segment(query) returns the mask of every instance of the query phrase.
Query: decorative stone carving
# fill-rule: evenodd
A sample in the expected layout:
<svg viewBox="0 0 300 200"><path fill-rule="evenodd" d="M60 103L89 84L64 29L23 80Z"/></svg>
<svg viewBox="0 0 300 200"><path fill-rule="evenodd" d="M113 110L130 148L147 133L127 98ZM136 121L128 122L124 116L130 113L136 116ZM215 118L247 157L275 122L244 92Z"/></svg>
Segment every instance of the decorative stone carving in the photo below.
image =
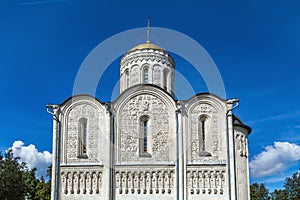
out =
<svg viewBox="0 0 300 200"><path fill-rule="evenodd" d="M149 109L149 102L145 101L144 103L143 101L143 111L148 111Z"/></svg>
<svg viewBox="0 0 300 200"><path fill-rule="evenodd" d="M216 170L212 170L200 168L194 168L196 167L190 169L189 168L187 173L188 187L188 193L192 195L197 195L204 194L215 195L217 194L222 195L224 194L225 182L225 170L223 169Z"/></svg>
<svg viewBox="0 0 300 200"><path fill-rule="evenodd" d="M133 53L125 55L122 59L121 62L120 67L121 65L121 70L122 72L127 65L131 65L134 63L146 61L156 62L159 63L172 67L174 66L174 60L170 57L169 57L167 53L163 54L158 54L160 53L154 52L145 51L143 52Z"/></svg>
<svg viewBox="0 0 300 200"><path fill-rule="evenodd" d="M242 157L246 157L247 158L249 153L248 150L248 139L246 135L245 137L245 134L238 130L234 130L235 136L235 144L237 153Z"/></svg>
<svg viewBox="0 0 300 200"><path fill-rule="evenodd" d="M174 177L175 173L173 169L157 169L157 168L146 170L142 168L135 168L137 169L116 170L115 175L115 182L117 195L118 194L172 194L174 191Z"/></svg>
<svg viewBox="0 0 300 200"><path fill-rule="evenodd" d="M141 130L140 125L140 118L145 115L149 117L149 141L148 145L150 150L148 153L151 153L151 157L146 158L150 161L168 161L169 157L169 149L168 145L169 137L169 114L168 107L158 98L152 95L142 95L131 98L126 104L123 108L120 114L120 147L121 161L136 161L140 160L139 153L139 139L140 135L139 131Z"/></svg>
<svg viewBox="0 0 300 200"><path fill-rule="evenodd" d="M195 114L193 113L200 114L205 114L212 113L216 113L216 109L212 106L208 104L201 104L197 106L193 109L192 113Z"/></svg>
<svg viewBox="0 0 300 200"><path fill-rule="evenodd" d="M192 109L190 117L191 119L191 157L192 161L200 161L217 160L219 156L219 138L218 121L217 110L212 106L208 104L204 103L203 103L196 106ZM207 118L205 122L206 123L205 134L205 146L208 148L204 149L209 153L213 156L201 156L200 145L202 138L199 138L201 134L199 134L199 118L203 115L207 116Z"/></svg>
<svg viewBox="0 0 300 200"><path fill-rule="evenodd" d="M66 194L70 195L77 194L98 194L101 189L102 185L102 171L89 169L85 169L81 170L81 169L72 168L70 169L66 169L62 170L61 175L61 185L63 193Z"/></svg>
<svg viewBox="0 0 300 200"><path fill-rule="evenodd" d="M95 107L89 104L85 104L83 103L72 108L67 117L67 128L66 141L65 139L66 145L66 157L69 162L82 162L78 157L79 153L78 148L78 136L79 132L78 128L79 124L79 119L83 118L87 118L87 150L88 158L83 160L83 162L88 161L96 162L98 157L99 152L98 148L99 134L99 130L101 133L101 129L99 126L100 122L104 120L103 119L104 113L102 113Z"/></svg>

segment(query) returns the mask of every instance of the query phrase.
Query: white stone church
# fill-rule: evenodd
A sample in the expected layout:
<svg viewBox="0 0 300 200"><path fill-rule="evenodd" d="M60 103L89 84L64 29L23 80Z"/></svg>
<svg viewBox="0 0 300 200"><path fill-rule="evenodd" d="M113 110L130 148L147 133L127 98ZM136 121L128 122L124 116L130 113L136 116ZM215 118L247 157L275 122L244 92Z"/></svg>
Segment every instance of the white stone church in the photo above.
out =
<svg viewBox="0 0 300 200"><path fill-rule="evenodd" d="M174 100L174 91L175 62L168 52L162 48L147 41L129 50L122 58L120 64L120 96L113 102L102 102L94 97L87 95L81 95L73 96L58 106L52 106L54 116L53 129L53 154L52 199L71 200L85 199L102 200L116 199L121 200L147 199L176 200L249 200L248 136L252 130L233 114L232 110L238 103L237 99L225 100L213 94L207 93L200 93L187 100Z"/></svg>

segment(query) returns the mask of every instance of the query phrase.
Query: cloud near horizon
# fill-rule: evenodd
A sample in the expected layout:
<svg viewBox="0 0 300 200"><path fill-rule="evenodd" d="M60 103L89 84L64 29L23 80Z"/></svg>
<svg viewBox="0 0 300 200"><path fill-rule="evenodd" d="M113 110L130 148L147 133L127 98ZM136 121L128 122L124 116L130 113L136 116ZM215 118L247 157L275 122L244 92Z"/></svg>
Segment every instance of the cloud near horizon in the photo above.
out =
<svg viewBox="0 0 300 200"><path fill-rule="evenodd" d="M254 156L254 158L250 163L250 173L252 178L266 177L278 173L282 172L292 166L297 164L298 163L296 162L300 160L300 146L296 144L287 142L274 142L274 146L270 145L265 147L265 150L258 154L259 155Z"/></svg>
<svg viewBox="0 0 300 200"><path fill-rule="evenodd" d="M51 165L52 159L52 155L51 153L47 151L39 152L35 145L31 144L27 146L26 147L22 141L15 141L10 149L13 151L14 155L20 157L21 161L26 163L29 169L36 168L37 168L36 175L37 177L44 176L46 175L47 167Z"/></svg>

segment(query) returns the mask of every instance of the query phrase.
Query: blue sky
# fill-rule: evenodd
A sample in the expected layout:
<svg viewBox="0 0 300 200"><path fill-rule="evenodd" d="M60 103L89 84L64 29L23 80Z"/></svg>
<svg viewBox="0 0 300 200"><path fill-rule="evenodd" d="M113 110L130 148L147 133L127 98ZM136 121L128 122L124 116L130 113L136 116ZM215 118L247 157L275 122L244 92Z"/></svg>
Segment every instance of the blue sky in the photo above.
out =
<svg viewBox="0 0 300 200"><path fill-rule="evenodd" d="M72 95L73 86L77 71L85 58L99 43L116 34L133 28L146 27L147 17L151 15L151 25L175 30L190 36L204 47L216 64L222 76L226 89L227 97L238 97L241 101L235 112L244 122L252 127L253 131L249 138L252 168L252 181L265 182L270 189L282 186L282 180L298 170L300 157L300 109L299 105L300 93L299 70L300 62L300 3L296 1L191 1L125 1L61 0L1 0L0 5L0 77L1 104L0 150L4 151L18 141L15 145L27 149L31 147L41 153L51 151L52 139L52 127L51 116L46 113L45 106L49 102L60 103ZM101 79L97 96L101 101L109 101L113 86L119 77L118 59L105 71L106 78ZM205 92L206 88L201 78L190 71L189 63L175 55L177 59L177 70L189 79L195 92Z"/></svg>

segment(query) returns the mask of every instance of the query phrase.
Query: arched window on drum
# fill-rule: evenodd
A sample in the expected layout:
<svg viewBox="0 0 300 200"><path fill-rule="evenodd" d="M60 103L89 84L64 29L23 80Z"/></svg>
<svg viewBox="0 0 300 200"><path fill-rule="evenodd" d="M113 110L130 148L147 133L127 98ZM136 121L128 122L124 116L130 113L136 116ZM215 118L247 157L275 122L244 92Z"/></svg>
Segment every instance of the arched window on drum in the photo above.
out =
<svg viewBox="0 0 300 200"><path fill-rule="evenodd" d="M129 88L130 83L129 76L129 71L128 68L125 72L125 89Z"/></svg>
<svg viewBox="0 0 300 200"><path fill-rule="evenodd" d="M144 67L143 70L143 74L142 72L143 76L143 83L146 84L149 82L149 68L148 67Z"/></svg>

